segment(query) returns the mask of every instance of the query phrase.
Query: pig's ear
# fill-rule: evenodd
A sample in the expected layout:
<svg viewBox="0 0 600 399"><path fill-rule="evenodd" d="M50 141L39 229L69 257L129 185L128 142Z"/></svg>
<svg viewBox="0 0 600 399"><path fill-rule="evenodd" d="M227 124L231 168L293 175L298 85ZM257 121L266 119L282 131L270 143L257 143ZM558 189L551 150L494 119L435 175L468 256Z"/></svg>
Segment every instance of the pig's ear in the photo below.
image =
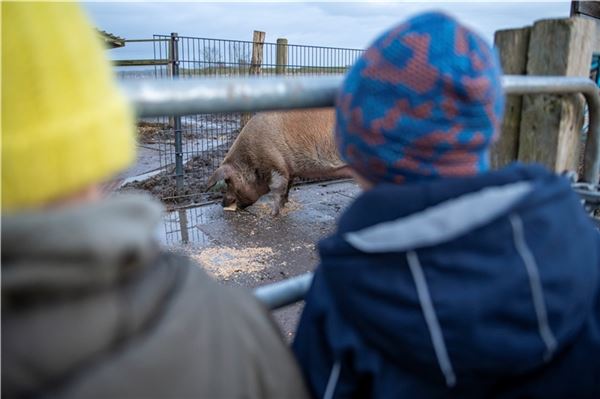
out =
<svg viewBox="0 0 600 399"><path fill-rule="evenodd" d="M206 191L210 190L214 186L218 184L219 188L226 184L224 180L228 179L231 173L231 168L226 165L221 165L211 176L207 182Z"/></svg>

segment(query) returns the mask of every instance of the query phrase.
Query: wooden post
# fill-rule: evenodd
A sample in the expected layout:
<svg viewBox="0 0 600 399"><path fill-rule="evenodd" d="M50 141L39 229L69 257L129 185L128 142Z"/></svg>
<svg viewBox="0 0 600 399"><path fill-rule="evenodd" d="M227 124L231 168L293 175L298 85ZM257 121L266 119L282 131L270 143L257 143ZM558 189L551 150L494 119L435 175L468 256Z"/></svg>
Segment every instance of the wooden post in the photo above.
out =
<svg viewBox="0 0 600 399"><path fill-rule="evenodd" d="M253 43L252 50L250 72L249 70L250 75L258 75L261 73L261 69L263 57L263 51L265 36L265 32L258 31L254 31L253 36Z"/></svg>
<svg viewBox="0 0 600 399"><path fill-rule="evenodd" d="M504 118L502 122L500 138L492 147L491 152L491 162L492 168L497 169L507 165L517 159L519 146L519 137L521 117L522 96L515 95L507 96L506 102ZM526 75L527 57L531 27L526 27L519 29L512 29L497 31L494 37L494 43L499 53L502 69L505 74L520 75Z"/></svg>
<svg viewBox="0 0 600 399"><path fill-rule="evenodd" d="M288 40L284 38L277 38L276 57L276 75L285 75L287 67L288 61Z"/></svg>
<svg viewBox="0 0 600 399"><path fill-rule="evenodd" d="M558 172L567 170L578 171L579 153L582 147L581 132L583 120L583 100L577 95L528 95L523 98L521 129L518 159L525 162L539 162ZM579 18L543 20L536 22L532 28L529 46L527 66L527 75L588 76L592 53L592 40L595 30L594 21Z"/></svg>
<svg viewBox="0 0 600 399"><path fill-rule="evenodd" d="M584 18L590 18L595 22L596 26L596 34L590 39L594 41L593 46L593 51L596 53L600 53L600 1L571 1L571 16L578 16Z"/></svg>
<svg viewBox="0 0 600 399"><path fill-rule="evenodd" d="M253 42L251 60L251 64L249 70L249 75L260 75L263 57L263 51L265 36L265 32L257 31L253 31ZM240 123L240 131L250 119L252 117L252 113L245 112L241 114Z"/></svg>

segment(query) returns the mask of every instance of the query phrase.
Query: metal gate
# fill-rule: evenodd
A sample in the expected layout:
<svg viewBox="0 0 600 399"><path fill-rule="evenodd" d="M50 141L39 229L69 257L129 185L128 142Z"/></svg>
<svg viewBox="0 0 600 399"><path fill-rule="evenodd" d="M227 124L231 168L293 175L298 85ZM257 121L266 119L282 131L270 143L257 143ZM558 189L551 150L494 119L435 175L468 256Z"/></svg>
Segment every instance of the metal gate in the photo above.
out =
<svg viewBox="0 0 600 399"><path fill-rule="evenodd" d="M138 114L152 116L166 113L182 115L195 113L230 112L236 111L247 112L254 111L332 106L335 94L342 80L342 76L326 78L270 79L230 79L165 82L131 84L125 87L127 93L136 107ZM600 94L594 82L588 78L535 76L504 76L502 82L506 94L571 93L583 93L588 105L590 122L584 158L583 182L574 184L574 189L587 204L600 204L600 194L598 184L600 172ZM281 307L302 299L310 284L312 277L312 272L259 288L254 293L271 309Z"/></svg>
<svg viewBox="0 0 600 399"><path fill-rule="evenodd" d="M264 32L254 32L253 41L228 40L181 36L176 33L168 35L154 35L153 39L127 40L127 43L148 42L152 44L153 59L132 61L129 65L153 65L153 77L160 80L176 78L180 80L202 77L206 78L254 76L259 77L301 75L328 75L344 73L364 51L359 49L339 48L288 44L287 39L279 39L274 43L264 42ZM138 183L138 187L150 191L166 203L176 206L207 203L213 194L204 192L205 184L211 174L218 166L241 129L251 116L252 112L233 112L199 113L194 112L186 115L168 115L141 119L139 128L141 144L158 150L160 170L146 180ZM121 75L127 80L131 77ZM126 62L117 65L126 66Z"/></svg>

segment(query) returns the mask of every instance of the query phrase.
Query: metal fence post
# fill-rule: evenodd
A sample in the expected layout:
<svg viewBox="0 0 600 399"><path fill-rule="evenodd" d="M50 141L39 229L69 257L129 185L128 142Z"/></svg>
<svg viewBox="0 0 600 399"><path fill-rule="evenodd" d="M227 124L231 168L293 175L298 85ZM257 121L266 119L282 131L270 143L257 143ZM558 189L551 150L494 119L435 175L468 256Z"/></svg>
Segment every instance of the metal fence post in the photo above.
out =
<svg viewBox="0 0 600 399"><path fill-rule="evenodd" d="M182 139L181 116L177 115L173 115L173 124L175 135L175 171L177 194L180 195L183 190L183 160ZM179 58L178 45L179 39L177 33L171 33L169 45L169 55L171 78L175 79L179 77Z"/></svg>
<svg viewBox="0 0 600 399"><path fill-rule="evenodd" d="M180 226L181 238L181 243L185 244L189 243L189 236L188 225L187 210L185 209L179 209L178 212Z"/></svg>

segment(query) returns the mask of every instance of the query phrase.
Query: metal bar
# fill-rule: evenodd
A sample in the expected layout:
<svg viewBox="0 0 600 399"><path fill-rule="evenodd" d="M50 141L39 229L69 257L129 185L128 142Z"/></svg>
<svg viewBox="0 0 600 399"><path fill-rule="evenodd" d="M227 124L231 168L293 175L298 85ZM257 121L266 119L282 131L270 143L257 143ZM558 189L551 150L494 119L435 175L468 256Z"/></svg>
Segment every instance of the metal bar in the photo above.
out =
<svg viewBox="0 0 600 399"><path fill-rule="evenodd" d="M254 290L254 295L270 310L275 310L303 300L312 283L314 273L310 272L305 274L275 283L269 284L259 287ZM573 183L573 189L578 195L589 204L593 206L600 206L600 193L592 189L588 183ZM600 228L600 220L592 217L592 221Z"/></svg>
<svg viewBox="0 0 600 399"><path fill-rule="evenodd" d="M589 114L589 129L585 149L583 175L583 179L588 182L594 183L598 183L600 172L600 93L598 88L591 79L579 77L547 76L514 76L508 75L503 77L503 86L506 94L535 94L546 93L550 94L579 93L583 94L588 104Z"/></svg>
<svg viewBox="0 0 600 399"><path fill-rule="evenodd" d="M175 138L174 144L175 148L175 163L176 185L178 195L183 192L183 157L182 138L181 119L181 115L177 113L174 113L173 119ZM179 39L177 33L171 33L170 40L171 79L177 79L179 76Z"/></svg>
<svg viewBox="0 0 600 399"><path fill-rule="evenodd" d="M280 77L258 78L257 77L196 79L168 81L128 81L123 84L126 93L133 102L139 116L146 117L173 114L185 115L203 113L232 112L243 112L332 106L335 94L344 76L326 77Z"/></svg>
<svg viewBox="0 0 600 399"><path fill-rule="evenodd" d="M177 115L224 112L244 112L299 108L325 107L334 105L335 94L343 79L342 75L336 76L302 77L238 78L179 80L154 82L146 81L126 82L123 87L135 105L139 115L143 117L170 114ZM584 180L588 182L598 182L600 163L600 95L594 82L587 78L555 76L520 76L508 75L503 77L502 81L506 94L571 93L583 93L588 103L590 120L586 148L584 167Z"/></svg>
<svg viewBox="0 0 600 399"><path fill-rule="evenodd" d="M115 66L146 66L167 65L171 62L167 59L138 59L136 60L113 60L112 63Z"/></svg>
<svg viewBox="0 0 600 399"><path fill-rule="evenodd" d="M161 41L168 42L171 40L168 38L163 39L157 38L151 38L147 39L126 39L123 41L127 43L144 42L154 42Z"/></svg>
<svg viewBox="0 0 600 399"><path fill-rule="evenodd" d="M303 299L309 288L312 282L313 274L309 272L305 274L267 285L254 289L254 294L268 309L273 310L295 303Z"/></svg>

